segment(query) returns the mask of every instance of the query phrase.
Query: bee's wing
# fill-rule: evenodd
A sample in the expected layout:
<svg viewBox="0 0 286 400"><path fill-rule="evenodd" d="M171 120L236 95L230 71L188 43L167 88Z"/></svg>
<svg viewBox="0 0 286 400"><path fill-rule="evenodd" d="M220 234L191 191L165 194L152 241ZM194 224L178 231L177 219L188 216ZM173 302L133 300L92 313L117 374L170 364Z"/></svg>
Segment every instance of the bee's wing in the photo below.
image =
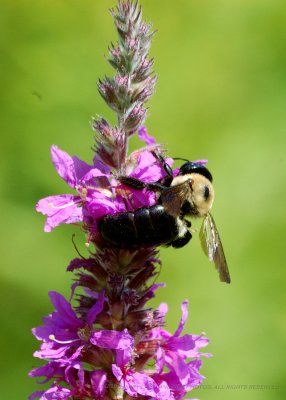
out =
<svg viewBox="0 0 286 400"><path fill-rule="evenodd" d="M190 191L189 180L184 182L166 189L161 193L161 199L165 209L168 213L176 217L180 216L181 210L181 208L183 204L189 196L190 195Z"/></svg>
<svg viewBox="0 0 286 400"><path fill-rule="evenodd" d="M228 268L221 241L212 215L209 212L204 219L200 232L200 238L203 250L209 259L214 262L217 269L219 273L220 279L223 282L230 283L230 276Z"/></svg>

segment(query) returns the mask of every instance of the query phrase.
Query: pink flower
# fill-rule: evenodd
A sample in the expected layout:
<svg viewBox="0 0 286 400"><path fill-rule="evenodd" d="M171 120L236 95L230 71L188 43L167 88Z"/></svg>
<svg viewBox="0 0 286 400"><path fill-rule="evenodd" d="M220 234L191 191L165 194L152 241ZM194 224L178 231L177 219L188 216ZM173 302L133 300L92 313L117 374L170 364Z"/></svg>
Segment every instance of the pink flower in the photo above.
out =
<svg viewBox="0 0 286 400"><path fill-rule="evenodd" d="M138 395L156 397L159 392L159 388L153 379L143 372L137 372L129 365L131 361L131 355L123 351L117 351L116 364L112 364L112 371L114 375L118 381L122 389L131 396L137 397Z"/></svg>
<svg viewBox="0 0 286 400"><path fill-rule="evenodd" d="M51 149L52 160L57 171L61 178L67 182L69 186L75 189L78 193L78 195L74 195L66 194L54 196L50 196L40 200L36 206L36 210L47 216L45 227L45 231L49 232L55 227L62 223L69 224L82 221L83 220L82 211L82 205L85 201L89 185L97 178L100 177L106 178L106 174L98 168L89 165L75 156L71 157L65 152L59 149L57 146L53 145Z"/></svg>
<svg viewBox="0 0 286 400"><path fill-rule="evenodd" d="M62 179L66 181L69 186L76 190L77 195L67 194L49 196L40 200L36 206L36 210L47 216L45 227L45 231L49 232L54 228L62 223L69 224L86 221L91 226L94 233L97 228L97 221L104 216L108 214L114 214L125 211L133 210L140 207L153 205L156 200L155 193L146 190L140 191L125 187L114 178L109 168L95 157L94 161L94 165L89 165L75 156L72 157L54 145L51 148L52 160L58 173ZM159 162L150 151L144 150L130 155L128 163L132 166L129 169L129 175L145 182L158 181L166 174Z"/></svg>

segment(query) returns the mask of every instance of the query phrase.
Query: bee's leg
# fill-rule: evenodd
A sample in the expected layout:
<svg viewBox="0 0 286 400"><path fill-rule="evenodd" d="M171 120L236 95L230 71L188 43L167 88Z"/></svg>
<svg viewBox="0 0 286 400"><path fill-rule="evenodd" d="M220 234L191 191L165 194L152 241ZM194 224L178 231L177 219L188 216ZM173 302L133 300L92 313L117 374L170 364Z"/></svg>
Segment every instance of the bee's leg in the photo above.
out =
<svg viewBox="0 0 286 400"><path fill-rule="evenodd" d="M187 227L190 228L192 226L191 222L185 219L184 220L184 221Z"/></svg>
<svg viewBox="0 0 286 400"><path fill-rule="evenodd" d="M168 176L169 177L173 179L173 171L171 167L167 163L162 155L156 151L153 151L152 154L159 160L162 165L163 169L164 169Z"/></svg>
<svg viewBox="0 0 286 400"><path fill-rule="evenodd" d="M192 236L192 235L188 229L184 235L184 236L178 238L172 242L170 243L172 247L176 248L180 248L184 246L191 240Z"/></svg>
<svg viewBox="0 0 286 400"><path fill-rule="evenodd" d="M136 178L131 177L127 176L120 176L116 178L123 184L130 187L131 188L139 190L146 189L152 191L158 191L160 192L167 188L166 187L158 183L146 183Z"/></svg>

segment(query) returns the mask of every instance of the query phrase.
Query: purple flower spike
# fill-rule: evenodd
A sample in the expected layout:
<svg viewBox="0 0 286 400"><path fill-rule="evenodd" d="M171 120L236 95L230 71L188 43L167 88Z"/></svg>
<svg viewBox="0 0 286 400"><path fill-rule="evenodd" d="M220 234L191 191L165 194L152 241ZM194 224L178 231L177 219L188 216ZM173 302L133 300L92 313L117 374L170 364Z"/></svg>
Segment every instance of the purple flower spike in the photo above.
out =
<svg viewBox="0 0 286 400"><path fill-rule="evenodd" d="M40 384L45 384L45 389L32 393L28 400L115 400L119 399L158 400L182 400L189 391L200 385L204 378L200 373L203 358L212 356L200 350L209 343L204 336L183 333L188 316L188 300L184 301L181 306L182 314L177 328L173 334L164 329L169 305L162 303L155 310L147 304L149 300L154 299L157 289L164 287L164 283L155 283L161 268L158 249L154 246L129 248L120 248L108 242L103 232L102 217L121 214L117 228L120 235L133 224L135 229L130 232L140 239L138 232L148 235L148 224L153 223L156 231L156 221L149 217L154 210L168 213L162 193L170 183L170 177L180 175L180 168L172 170L173 160L169 158L165 159L171 170L161 163L162 147L147 131L144 124L147 113L146 103L154 91L156 77L153 72L154 60L147 56L154 33L150 25L142 20L142 10L136 0L118 0L117 8L111 10L118 36L118 42L110 45L108 61L115 70L113 78L106 77L98 82L98 90L109 107L116 112L117 126L112 126L103 116L93 119L91 125L96 134L92 162L87 163L53 145L51 149L52 161L58 174L68 184L70 193L49 196L40 200L35 209L46 216L45 231L49 232L61 224L77 224L86 237L76 236L76 244L80 241L90 246L82 256L73 242L79 257L72 260L66 269L74 275L69 302L63 295L54 291L49 293L54 310L43 319L43 324L32 331L34 335L41 343L34 356L46 362L42 365L31 370L29 376L38 379ZM128 141L135 132L146 146L127 154ZM128 183L137 181L143 182L137 187ZM204 166L207 161L202 159L195 162ZM130 177L128 182L122 176Z"/></svg>

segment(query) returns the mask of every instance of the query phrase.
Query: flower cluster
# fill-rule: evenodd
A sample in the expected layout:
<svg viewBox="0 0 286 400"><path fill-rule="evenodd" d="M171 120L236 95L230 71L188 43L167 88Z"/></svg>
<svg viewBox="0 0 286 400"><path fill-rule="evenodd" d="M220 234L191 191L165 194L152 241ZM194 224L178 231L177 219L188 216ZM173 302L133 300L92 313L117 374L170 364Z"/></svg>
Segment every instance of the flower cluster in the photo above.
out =
<svg viewBox="0 0 286 400"><path fill-rule="evenodd" d="M121 183L119 175L125 175L147 183L162 181L167 175L156 154L161 153L161 148L142 126L146 112L143 105L153 92L155 80L151 70L153 63L147 55L153 33L150 33L150 26L141 21L141 9L136 2L119 0L117 9L112 11L119 37L119 43L111 46L109 60L117 72L116 76L99 82L99 91L107 103L118 114L118 127L112 127L103 117L93 121L92 126L97 132L94 158L90 165L75 156L71 156L53 144L51 149L52 161L60 177L73 189L74 193L46 197L38 202L36 210L46 215L45 231L49 232L61 223L78 225L85 231L89 245L89 257L72 259L67 269L75 275L70 301L57 292L50 292L50 298L55 310L43 319L43 326L33 329L33 334L42 344L34 356L46 361L45 365L32 370L29 376L37 378L42 377L41 383L49 384L48 388L33 393L29 399L52 400L62 399L85 400L153 399L158 400L181 399L191 390L201 384L203 377L199 372L202 363L201 356L211 356L200 351L209 341L202 335L182 334L188 315L188 301L182 303L182 315L177 329L173 335L164 328L168 305L162 303L156 310L146 306L147 302L155 296L156 290L165 285L153 283L158 274L158 251L155 247L130 249L118 249L105 242L100 234L99 223L102 217L156 205L156 193L149 190L135 190ZM145 145L127 157L127 145L129 137L136 132ZM168 163L171 169L172 160L168 159Z"/></svg>
<svg viewBox="0 0 286 400"><path fill-rule="evenodd" d="M48 390L38 391L31 395L29 399L118 399L121 392L127 394L130 398L168 400L166 399L180 399L189 391L201 384L203 377L199 372L201 364L199 349L207 345L208 340L202 336L181 334L188 315L186 300L182 305L182 318L174 335L163 329L167 307L164 303L156 310L149 310L146 314L147 320L138 322L139 314L144 314L143 305L154 293L159 285L154 285L142 293L130 290L125 292L125 307L130 308L129 319L118 321L111 314L110 310L118 312L104 289L93 299L94 306L86 307L86 312L76 312L68 301L59 293L51 292L50 297L56 311L44 318L44 325L33 330L34 336L43 342L40 350L35 352L36 357L50 361L44 366L30 371L30 377L45 377L43 383L53 379L52 385ZM118 325L129 327L118 330Z"/></svg>
<svg viewBox="0 0 286 400"><path fill-rule="evenodd" d="M120 212L133 210L140 207L153 205L156 201L154 192L148 191L140 191L124 187L116 178L112 173L111 168L97 157L93 158L93 165L89 165L75 156L72 157L54 145L51 148L51 154L54 165L60 177L66 181L69 186L76 190L77 195L66 194L50 196L40 200L35 209L47 216L45 227L45 231L49 232L55 227L62 223L70 224L80 222L92 227L91 231L96 231L96 223L103 216L109 214L115 214ZM166 174L160 163L151 151L149 146L133 153L127 158L124 164L125 173L130 176L139 179L144 182L157 181L163 178ZM150 140L146 131L144 137L146 141Z"/></svg>

